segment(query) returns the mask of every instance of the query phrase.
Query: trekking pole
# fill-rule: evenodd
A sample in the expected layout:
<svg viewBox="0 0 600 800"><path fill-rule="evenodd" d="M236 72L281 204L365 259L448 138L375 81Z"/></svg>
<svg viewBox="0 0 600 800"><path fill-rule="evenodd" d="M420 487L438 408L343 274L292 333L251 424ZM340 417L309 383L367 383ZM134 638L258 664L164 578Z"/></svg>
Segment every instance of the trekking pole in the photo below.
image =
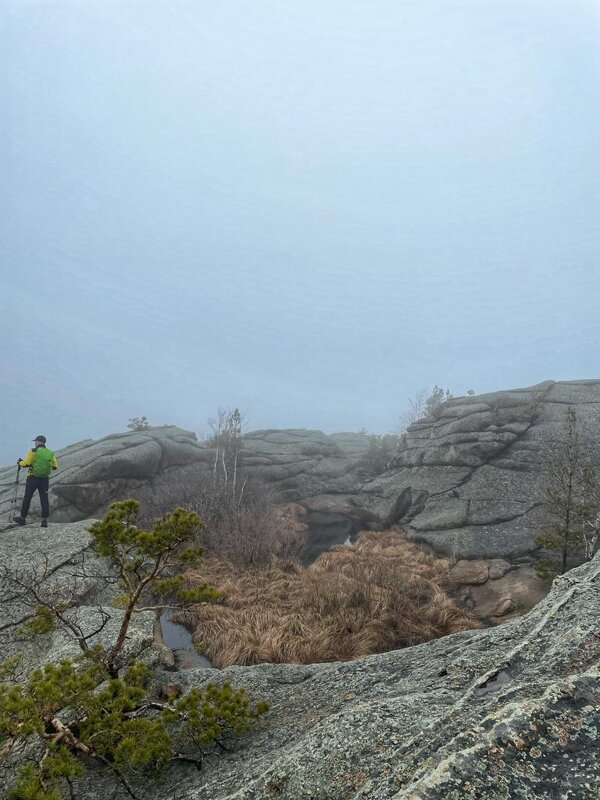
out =
<svg viewBox="0 0 600 800"><path fill-rule="evenodd" d="M19 486L19 479L21 467L22 466L18 465L17 472L14 484L14 488L12 494L9 515L9 521L12 522L13 516L16 512L18 492Z"/></svg>

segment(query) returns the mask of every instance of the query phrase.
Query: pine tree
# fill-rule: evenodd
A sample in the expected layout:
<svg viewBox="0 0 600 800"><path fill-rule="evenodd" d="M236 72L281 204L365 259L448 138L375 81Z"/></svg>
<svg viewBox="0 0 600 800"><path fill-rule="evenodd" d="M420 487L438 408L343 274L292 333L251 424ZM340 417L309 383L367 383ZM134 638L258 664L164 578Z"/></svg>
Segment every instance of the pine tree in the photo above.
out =
<svg viewBox="0 0 600 800"><path fill-rule="evenodd" d="M391 434L387 434L381 435L371 434L368 439L369 443L368 449L361 457L357 465L359 474L364 478L371 478L381 474L388 469L391 460L398 450L400 439L399 435Z"/></svg>
<svg viewBox="0 0 600 800"><path fill-rule="evenodd" d="M431 416L440 405L453 397L453 395L449 389L444 389L441 387L436 385L425 402L425 411L427 416Z"/></svg>
<svg viewBox="0 0 600 800"><path fill-rule="evenodd" d="M548 529L537 536L535 541L538 546L557 555L553 557L543 557L536 562L535 571L546 580L550 580L557 575L566 572L570 559L580 557L586 550L586 532L600 507L600 494L596 473L582 449L576 412L570 407L566 410L562 437L555 456L550 465L544 499L544 506L551 520Z"/></svg>
<svg viewBox="0 0 600 800"><path fill-rule="evenodd" d="M161 772L172 762L181 761L200 766L204 752L216 743L222 746L228 737L246 732L269 706L263 702L253 702L243 690L235 690L228 684L207 686L168 700L151 695L152 673L147 665L128 658L123 649L133 613L163 608L168 596L170 606L179 606L216 599L218 592L207 584L190 590L178 569L200 564L203 549L196 544L198 529L203 524L197 514L178 508L156 521L151 531L137 528L140 506L134 499L112 504L105 518L91 526L97 554L108 559L113 567L105 577L109 583L117 573L120 591L115 604L123 610L122 621L115 639L109 646L90 645L90 638L102 629L109 615L103 611L103 624L93 632L84 631L74 614L50 592L46 594L43 582L21 575L4 576L37 605L37 613L26 627L30 634L48 632L56 624L72 635L78 642L82 656L35 669L24 682L9 679L16 666L16 658L0 666L0 757L12 764L37 740L40 758L19 765L6 795L11 800L58 800L65 796L74 797L74 785L92 763L109 770L129 797L136 798L140 782Z"/></svg>
<svg viewBox="0 0 600 800"><path fill-rule="evenodd" d="M151 427L149 422L146 416L136 417L129 418L127 428L132 431L143 431L147 430Z"/></svg>

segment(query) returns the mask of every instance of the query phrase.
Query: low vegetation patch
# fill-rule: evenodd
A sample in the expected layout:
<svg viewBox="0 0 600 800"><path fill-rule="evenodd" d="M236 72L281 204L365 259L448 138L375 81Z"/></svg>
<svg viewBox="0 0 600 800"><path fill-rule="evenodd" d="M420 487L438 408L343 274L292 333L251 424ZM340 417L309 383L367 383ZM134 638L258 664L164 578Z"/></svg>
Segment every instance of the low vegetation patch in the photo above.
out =
<svg viewBox="0 0 600 800"><path fill-rule="evenodd" d="M452 562L429 554L398 531L382 533L363 532L354 545L335 547L306 568L296 561L273 560L251 570L210 556L187 576L192 582L207 583L217 586L222 595L217 604L198 605L174 616L174 620L187 625L193 632L193 640L200 651L217 667L254 664L263 662L302 663L351 659L420 643L454 632L480 627L479 623L466 614L447 593Z"/></svg>

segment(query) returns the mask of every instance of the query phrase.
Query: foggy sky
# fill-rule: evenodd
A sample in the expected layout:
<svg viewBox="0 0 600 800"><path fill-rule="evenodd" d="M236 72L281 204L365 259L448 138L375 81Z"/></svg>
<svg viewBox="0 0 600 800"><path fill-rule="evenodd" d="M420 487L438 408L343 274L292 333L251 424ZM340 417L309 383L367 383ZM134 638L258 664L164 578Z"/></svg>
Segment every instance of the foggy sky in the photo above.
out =
<svg viewBox="0 0 600 800"><path fill-rule="evenodd" d="M171 0L5 0L0 6L0 210L3 222L0 243L0 464L12 463L41 432L52 448L125 429L129 417L146 415L152 424L176 424L203 433L218 407L239 407L247 414L248 430L273 426L394 432L410 395L436 383L460 394L530 385L546 379L598 378L600 212L600 10L593 0L327 0Z"/></svg>

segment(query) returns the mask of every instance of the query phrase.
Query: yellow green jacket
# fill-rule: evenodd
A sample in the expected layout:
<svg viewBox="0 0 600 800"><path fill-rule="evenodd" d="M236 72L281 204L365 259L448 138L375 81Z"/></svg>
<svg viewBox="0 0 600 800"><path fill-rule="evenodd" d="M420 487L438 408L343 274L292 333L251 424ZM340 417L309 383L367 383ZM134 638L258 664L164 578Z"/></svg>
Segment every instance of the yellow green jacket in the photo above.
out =
<svg viewBox="0 0 600 800"><path fill-rule="evenodd" d="M30 467L28 475L32 475L33 470L33 466L35 458L35 449L30 449L24 459L20 459L18 463L20 467ZM51 461L52 469L58 469L58 463L56 458L53 453Z"/></svg>

